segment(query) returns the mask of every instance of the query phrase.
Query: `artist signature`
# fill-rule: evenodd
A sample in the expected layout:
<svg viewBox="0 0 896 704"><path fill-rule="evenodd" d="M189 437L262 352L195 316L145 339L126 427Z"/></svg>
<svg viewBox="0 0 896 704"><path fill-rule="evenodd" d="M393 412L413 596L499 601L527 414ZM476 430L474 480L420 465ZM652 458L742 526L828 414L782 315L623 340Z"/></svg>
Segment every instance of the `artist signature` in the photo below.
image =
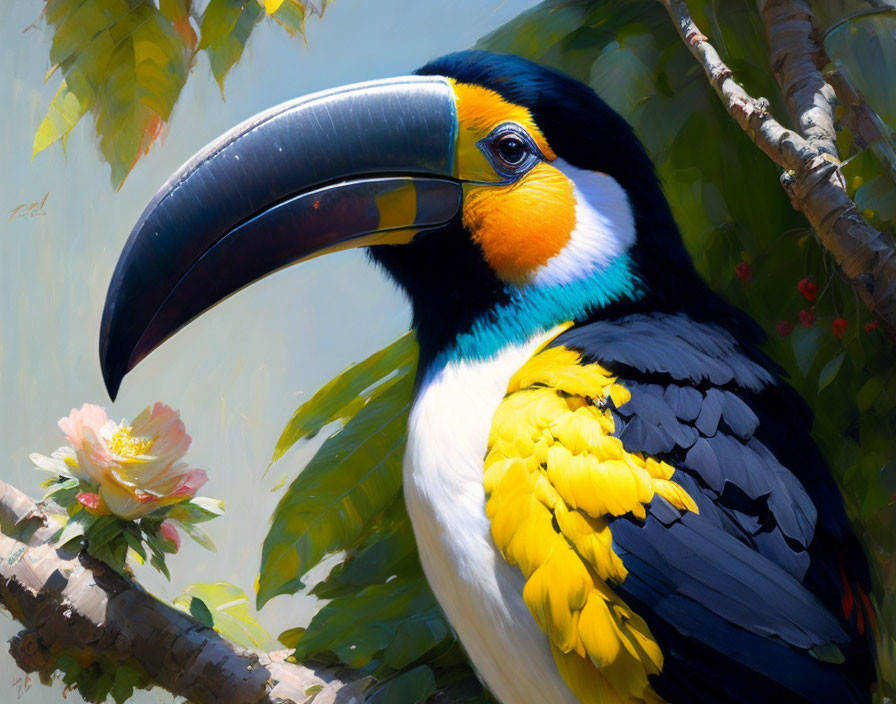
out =
<svg viewBox="0 0 896 704"><path fill-rule="evenodd" d="M48 191L41 200L30 204L24 203L10 210L9 214L8 223L18 218L42 216L46 215L46 203L50 194Z"/></svg>

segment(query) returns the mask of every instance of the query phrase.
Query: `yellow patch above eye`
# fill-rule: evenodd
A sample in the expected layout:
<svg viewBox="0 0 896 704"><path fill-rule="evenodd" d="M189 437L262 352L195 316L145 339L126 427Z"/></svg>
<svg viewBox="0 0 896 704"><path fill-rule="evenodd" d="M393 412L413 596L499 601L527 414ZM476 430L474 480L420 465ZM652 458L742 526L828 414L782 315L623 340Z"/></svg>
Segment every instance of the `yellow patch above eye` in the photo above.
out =
<svg viewBox="0 0 896 704"><path fill-rule="evenodd" d="M456 149L457 165L457 174L460 179L474 181L498 181L502 180L477 146L477 142L490 134L495 127L507 122L514 122L523 127L547 159L552 160L556 157L527 109L507 101L496 92L480 86L457 82L451 79L454 88L459 130Z"/></svg>
<svg viewBox="0 0 896 704"><path fill-rule="evenodd" d="M518 284L526 282L534 272L565 247L575 226L576 214L572 183L561 171L542 161L516 182L504 186L468 184L464 187L463 223L480 246L487 262L502 280Z"/></svg>

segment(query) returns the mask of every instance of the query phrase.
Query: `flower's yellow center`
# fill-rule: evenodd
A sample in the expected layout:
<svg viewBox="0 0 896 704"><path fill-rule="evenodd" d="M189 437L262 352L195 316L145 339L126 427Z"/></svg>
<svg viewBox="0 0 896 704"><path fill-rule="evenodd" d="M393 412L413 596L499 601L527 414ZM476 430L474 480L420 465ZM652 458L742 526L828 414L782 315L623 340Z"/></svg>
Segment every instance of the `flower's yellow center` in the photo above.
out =
<svg viewBox="0 0 896 704"><path fill-rule="evenodd" d="M136 456L145 454L152 446L152 440L138 437L134 437L131 426L122 425L113 435L108 443L109 449L115 454L121 457L131 458Z"/></svg>

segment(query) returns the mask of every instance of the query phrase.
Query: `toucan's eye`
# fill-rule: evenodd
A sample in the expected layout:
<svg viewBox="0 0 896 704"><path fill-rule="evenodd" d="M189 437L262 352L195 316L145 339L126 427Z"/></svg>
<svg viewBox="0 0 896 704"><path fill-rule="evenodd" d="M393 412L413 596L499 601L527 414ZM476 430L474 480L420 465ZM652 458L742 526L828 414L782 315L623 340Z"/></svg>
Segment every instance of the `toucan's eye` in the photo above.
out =
<svg viewBox="0 0 896 704"><path fill-rule="evenodd" d="M510 132L499 137L495 144L495 149L499 158L509 166L514 167L522 163L526 157L528 152L527 146L518 135Z"/></svg>
<svg viewBox="0 0 896 704"><path fill-rule="evenodd" d="M486 137L477 142L477 146L488 159L498 174L504 177L507 181L516 180L545 158L531 137L521 125L511 122L507 122L498 126Z"/></svg>

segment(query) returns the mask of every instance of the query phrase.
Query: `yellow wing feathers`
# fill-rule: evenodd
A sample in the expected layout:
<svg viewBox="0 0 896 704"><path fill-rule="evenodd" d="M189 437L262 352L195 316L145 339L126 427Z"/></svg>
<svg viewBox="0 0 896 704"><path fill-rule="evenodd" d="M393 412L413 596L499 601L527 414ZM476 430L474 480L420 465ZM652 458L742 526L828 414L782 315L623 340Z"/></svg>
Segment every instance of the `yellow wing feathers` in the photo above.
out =
<svg viewBox="0 0 896 704"><path fill-rule="evenodd" d="M604 403L609 397L617 407L630 400L629 392L606 370L595 364L582 364L579 353L558 346L540 351L515 374L493 420L485 466L486 512L491 522L493 539L507 562L518 565L526 579L523 597L540 627L548 634L557 666L572 691L586 704L661 702L651 689L646 676L660 672L664 659L646 624L605 583L625 581L626 569L613 549L611 530L605 517L629 514L644 518L646 506L659 494L681 510L697 511L694 502L682 488L669 479L675 471L668 464L625 451L621 441L613 436L614 420Z"/></svg>

